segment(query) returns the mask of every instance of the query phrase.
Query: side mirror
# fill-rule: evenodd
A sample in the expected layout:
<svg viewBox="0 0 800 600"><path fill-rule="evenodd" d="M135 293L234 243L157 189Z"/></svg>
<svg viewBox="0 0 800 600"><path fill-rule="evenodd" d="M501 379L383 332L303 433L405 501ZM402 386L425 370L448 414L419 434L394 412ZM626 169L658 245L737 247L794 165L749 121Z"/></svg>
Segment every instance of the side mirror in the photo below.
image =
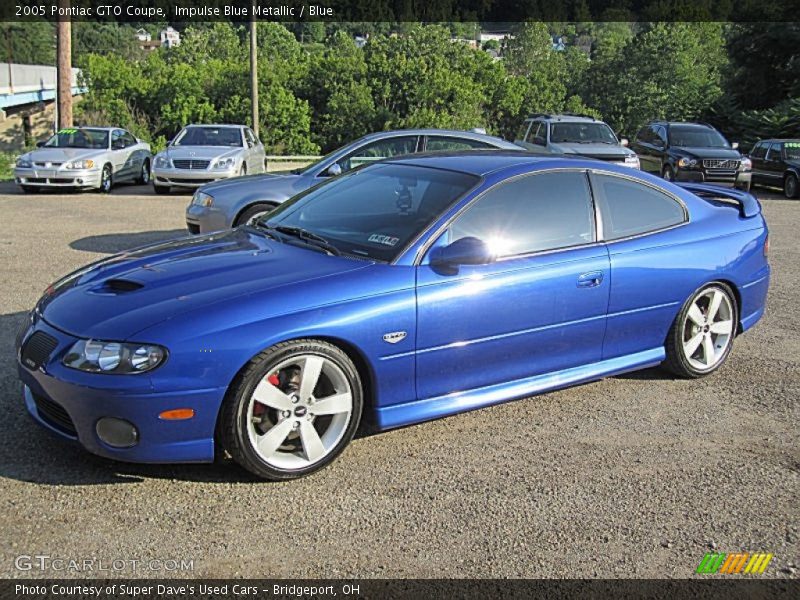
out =
<svg viewBox="0 0 800 600"><path fill-rule="evenodd" d="M334 177L339 175L342 173L342 169L340 165L337 163L335 163L329 167L326 171L326 175Z"/></svg>
<svg viewBox="0 0 800 600"><path fill-rule="evenodd" d="M732 149L736 150L737 149L739 148L739 143L737 142L733 142L731 145Z"/></svg>
<svg viewBox="0 0 800 600"><path fill-rule="evenodd" d="M456 266L463 265L479 265L492 263L496 258L485 242L475 237L465 237L457 240L446 246L434 248L431 253L430 258L430 264L435 267L440 267L452 272Z"/></svg>
<svg viewBox="0 0 800 600"><path fill-rule="evenodd" d="M36 147L40 147L38 148L44 147L46 142L44 141L40 141L36 142Z"/></svg>
<svg viewBox="0 0 800 600"><path fill-rule="evenodd" d="M626 138L622 138L620 141L621 146L626 147L630 146L629 145L629 140Z"/></svg>

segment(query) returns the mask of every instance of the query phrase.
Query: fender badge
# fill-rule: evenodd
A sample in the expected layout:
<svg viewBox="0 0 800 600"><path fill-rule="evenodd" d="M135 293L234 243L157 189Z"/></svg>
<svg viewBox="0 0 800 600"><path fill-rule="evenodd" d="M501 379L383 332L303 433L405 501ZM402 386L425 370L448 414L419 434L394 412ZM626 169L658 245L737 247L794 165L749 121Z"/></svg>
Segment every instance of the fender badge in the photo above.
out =
<svg viewBox="0 0 800 600"><path fill-rule="evenodd" d="M388 343L395 344L401 341L406 338L408 332L402 331L392 332L383 335L383 340Z"/></svg>

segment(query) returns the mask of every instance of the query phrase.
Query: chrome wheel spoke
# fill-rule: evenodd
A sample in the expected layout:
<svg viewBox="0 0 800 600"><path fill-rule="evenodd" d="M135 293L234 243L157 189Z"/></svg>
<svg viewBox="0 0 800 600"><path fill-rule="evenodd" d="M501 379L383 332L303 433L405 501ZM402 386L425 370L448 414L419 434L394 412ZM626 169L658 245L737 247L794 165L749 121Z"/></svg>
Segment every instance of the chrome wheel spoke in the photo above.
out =
<svg viewBox="0 0 800 600"><path fill-rule="evenodd" d="M713 322L710 326L710 331L715 334L724 335L730 335L733 331L733 322L729 320Z"/></svg>
<svg viewBox="0 0 800 600"><path fill-rule="evenodd" d="M326 454L326 449L319 435L313 425L310 421L305 420L300 422L300 436L307 461L315 462L321 458Z"/></svg>
<svg viewBox="0 0 800 600"><path fill-rule="evenodd" d="M350 393L343 393L326 397L318 400L311 405L311 410L314 415L328 415L349 412L352 408L352 398Z"/></svg>
<svg viewBox="0 0 800 600"><path fill-rule="evenodd" d="M279 389L268 381L262 380L254 391L253 396L254 400L259 403L279 410L290 410L294 407L291 399Z"/></svg>
<svg viewBox="0 0 800 600"><path fill-rule="evenodd" d="M324 362L324 358L317 356L311 355L306 358L302 368L300 388L299 393L301 401L307 401L312 395L320 376Z"/></svg>
<svg viewBox="0 0 800 600"><path fill-rule="evenodd" d="M703 341L704 337L703 333L701 331L688 340L684 342L684 349L686 357L691 358L700 346Z"/></svg>
<svg viewBox="0 0 800 600"><path fill-rule="evenodd" d="M693 303L690 308L688 312L688 317L696 326L702 327L705 321L705 317L697 304Z"/></svg>
<svg viewBox="0 0 800 600"><path fill-rule="evenodd" d="M293 428L293 423L289 418L281 421L270 429L263 435L258 437L257 442L258 449L264 459L268 459L272 457L283 443Z"/></svg>

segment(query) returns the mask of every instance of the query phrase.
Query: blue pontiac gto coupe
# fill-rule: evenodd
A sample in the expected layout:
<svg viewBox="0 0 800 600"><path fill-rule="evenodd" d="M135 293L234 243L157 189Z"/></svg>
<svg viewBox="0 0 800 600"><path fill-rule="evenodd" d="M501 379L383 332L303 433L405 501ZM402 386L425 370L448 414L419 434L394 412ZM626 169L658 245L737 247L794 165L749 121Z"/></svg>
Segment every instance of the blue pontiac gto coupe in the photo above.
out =
<svg viewBox="0 0 800 600"><path fill-rule="evenodd" d="M379 430L402 426L662 363L679 376L698 377L715 371L729 355L735 336L753 326L763 314L769 281L768 233L757 199L745 192L700 184L676 185L630 169L589 160L538 157L514 151L418 155L371 164L307 190L253 224L226 231L168 242L107 258L50 285L18 336L18 366L28 410L40 424L102 456L134 462L212 462L217 446L259 477L284 480L312 473L334 460L350 442L362 417L370 416Z"/></svg>

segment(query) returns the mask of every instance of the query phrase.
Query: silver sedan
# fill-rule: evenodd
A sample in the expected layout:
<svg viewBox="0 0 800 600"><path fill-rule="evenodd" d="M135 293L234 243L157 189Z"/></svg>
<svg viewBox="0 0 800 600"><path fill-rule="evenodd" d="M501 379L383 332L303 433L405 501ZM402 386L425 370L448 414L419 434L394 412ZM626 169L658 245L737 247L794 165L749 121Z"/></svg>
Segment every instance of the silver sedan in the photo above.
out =
<svg viewBox="0 0 800 600"><path fill-rule="evenodd" d="M151 153L149 145L136 138L124 129L111 127L76 127L62 129L46 141L38 144L38 148L17 158L14 174L16 183L26 192L35 192L42 188L63 188L96 189L108 193L115 182L134 181L145 184L150 182Z"/></svg>
<svg viewBox="0 0 800 600"><path fill-rule="evenodd" d="M168 193L172 187L191 189L222 179L246 174L261 173L265 171L265 154L263 145L250 128L243 125L190 125L183 128L163 152L156 155L153 167L153 180L154 188L157 193Z"/></svg>
<svg viewBox="0 0 800 600"><path fill-rule="evenodd" d="M197 190L186 212L187 227L191 233L201 233L238 226L270 211L279 204L329 177L334 176L363 164L389 157L426 151L445 151L479 149L506 149L524 151L521 147L501 139L478 132L434 129L413 129L381 132L370 134L334 151L308 167L287 173L244 177L210 184Z"/></svg>

